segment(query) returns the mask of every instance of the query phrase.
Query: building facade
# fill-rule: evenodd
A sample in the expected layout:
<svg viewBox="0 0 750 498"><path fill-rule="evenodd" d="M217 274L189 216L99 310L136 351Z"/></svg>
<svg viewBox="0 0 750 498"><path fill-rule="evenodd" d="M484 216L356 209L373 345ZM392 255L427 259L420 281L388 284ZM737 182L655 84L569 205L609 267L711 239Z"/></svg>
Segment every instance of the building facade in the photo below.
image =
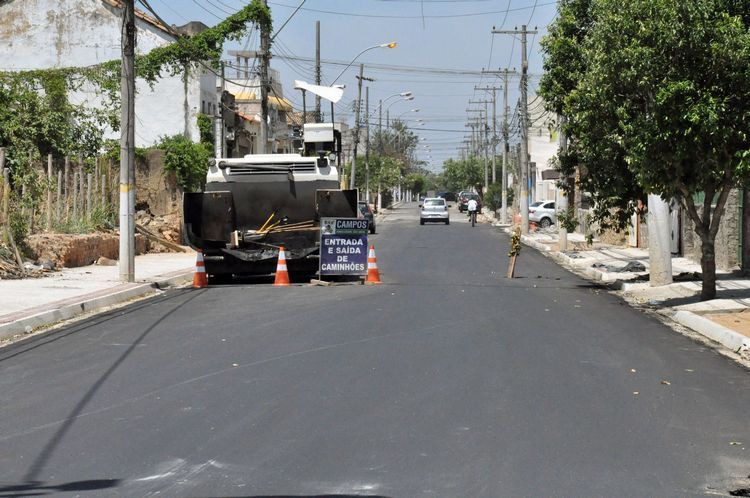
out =
<svg viewBox="0 0 750 498"><path fill-rule="evenodd" d="M121 0L0 0L0 71L17 71L90 66L121 58L121 33L123 6ZM152 86L142 80L136 81L135 114L136 146L147 147L159 141L161 137L180 134L198 142L197 114L201 112L210 113L215 110L217 99L215 74L200 67L186 68L180 75L165 75ZM175 39L170 30L192 34L206 28L202 23L194 22L181 27L168 28L155 19L136 10L137 54L145 54L155 48L171 44ZM97 107L102 106L103 98L95 85L88 84L68 96L71 103ZM106 138L117 138L120 134L109 130Z"/></svg>

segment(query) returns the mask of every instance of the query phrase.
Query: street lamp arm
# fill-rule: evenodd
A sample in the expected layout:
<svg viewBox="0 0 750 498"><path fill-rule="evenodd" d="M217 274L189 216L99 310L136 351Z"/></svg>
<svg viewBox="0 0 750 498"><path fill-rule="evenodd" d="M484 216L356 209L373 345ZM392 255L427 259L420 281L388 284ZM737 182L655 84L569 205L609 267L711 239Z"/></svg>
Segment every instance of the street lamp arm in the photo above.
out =
<svg viewBox="0 0 750 498"><path fill-rule="evenodd" d="M333 81L330 86L333 86L349 67L357 60L359 56L370 50L378 48L396 48L396 42L391 42L389 43L379 44L366 48L357 54L339 74Z"/></svg>

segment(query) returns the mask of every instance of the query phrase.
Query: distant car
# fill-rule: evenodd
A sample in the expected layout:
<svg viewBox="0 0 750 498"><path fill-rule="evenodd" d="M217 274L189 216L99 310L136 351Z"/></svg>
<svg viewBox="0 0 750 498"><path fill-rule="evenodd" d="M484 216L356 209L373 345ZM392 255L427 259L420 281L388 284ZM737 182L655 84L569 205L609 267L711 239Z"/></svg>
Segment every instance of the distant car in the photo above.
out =
<svg viewBox="0 0 750 498"><path fill-rule="evenodd" d="M371 205L364 201L358 201L358 218L364 218L368 220L368 227L369 233L374 234L376 233L376 225L373 210Z"/></svg>
<svg viewBox="0 0 750 498"><path fill-rule="evenodd" d="M440 197L444 199L449 202L456 202L456 194L453 192L439 192L436 197Z"/></svg>
<svg viewBox="0 0 750 498"><path fill-rule="evenodd" d="M420 217L420 225L424 225L427 222L443 222L448 226L450 222L447 202L444 198L436 197L431 198L426 198L421 206Z"/></svg>
<svg viewBox="0 0 750 498"><path fill-rule="evenodd" d="M547 228L556 223L555 201L538 201L533 203L529 207L529 221L535 222L542 228Z"/></svg>
<svg viewBox="0 0 750 498"><path fill-rule="evenodd" d="M472 199L476 200L478 204L478 211L482 212L481 211L481 199L477 193L469 192L462 192L459 197L458 202L458 206L459 212L465 212L468 208L468 200Z"/></svg>

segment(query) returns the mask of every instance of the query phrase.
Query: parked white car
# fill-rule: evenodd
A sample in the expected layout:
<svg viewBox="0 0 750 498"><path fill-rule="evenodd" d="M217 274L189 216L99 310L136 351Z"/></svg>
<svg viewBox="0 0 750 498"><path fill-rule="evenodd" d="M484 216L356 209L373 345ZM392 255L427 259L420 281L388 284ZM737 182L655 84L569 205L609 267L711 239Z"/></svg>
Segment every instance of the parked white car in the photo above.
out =
<svg viewBox="0 0 750 498"><path fill-rule="evenodd" d="M557 223L556 217L555 202L553 201L538 201L533 203L529 207L529 221L537 223L542 228L547 228L552 225Z"/></svg>
<svg viewBox="0 0 750 498"><path fill-rule="evenodd" d="M427 222L444 222L447 226L450 223L449 218L448 205L445 199L437 197L423 199L423 204L420 205L421 209L420 214L420 224L423 225Z"/></svg>

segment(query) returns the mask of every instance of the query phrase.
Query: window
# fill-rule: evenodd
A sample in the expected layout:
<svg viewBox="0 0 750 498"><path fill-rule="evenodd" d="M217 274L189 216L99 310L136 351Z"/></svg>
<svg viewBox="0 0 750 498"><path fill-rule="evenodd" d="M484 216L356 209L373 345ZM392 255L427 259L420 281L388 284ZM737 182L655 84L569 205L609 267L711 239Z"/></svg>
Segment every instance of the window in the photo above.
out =
<svg viewBox="0 0 750 498"><path fill-rule="evenodd" d="M555 202L548 202L544 207L548 209L555 209Z"/></svg>

